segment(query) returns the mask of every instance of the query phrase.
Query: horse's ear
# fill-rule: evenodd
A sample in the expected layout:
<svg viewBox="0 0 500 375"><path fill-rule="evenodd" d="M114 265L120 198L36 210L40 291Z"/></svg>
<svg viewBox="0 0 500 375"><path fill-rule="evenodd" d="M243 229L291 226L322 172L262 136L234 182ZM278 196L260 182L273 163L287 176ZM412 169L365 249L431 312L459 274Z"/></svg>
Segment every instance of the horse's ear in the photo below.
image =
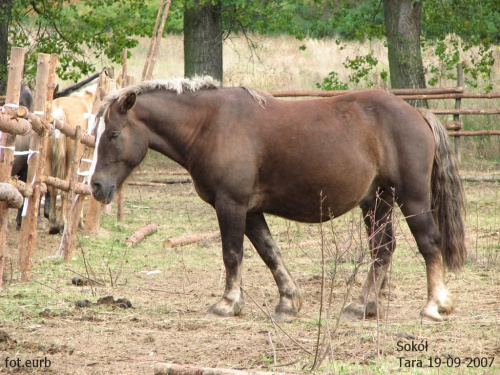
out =
<svg viewBox="0 0 500 375"><path fill-rule="evenodd" d="M59 89L59 84L56 84L53 89L53 98L56 98L56 94L58 93Z"/></svg>
<svg viewBox="0 0 500 375"><path fill-rule="evenodd" d="M118 102L120 110L122 113L126 113L128 110L132 108L135 103L136 99L136 94L133 92L129 92L121 98L120 98Z"/></svg>
<svg viewBox="0 0 500 375"><path fill-rule="evenodd" d="M101 87L97 88L99 89L99 96L101 100L105 98L107 94L106 90L105 90Z"/></svg>

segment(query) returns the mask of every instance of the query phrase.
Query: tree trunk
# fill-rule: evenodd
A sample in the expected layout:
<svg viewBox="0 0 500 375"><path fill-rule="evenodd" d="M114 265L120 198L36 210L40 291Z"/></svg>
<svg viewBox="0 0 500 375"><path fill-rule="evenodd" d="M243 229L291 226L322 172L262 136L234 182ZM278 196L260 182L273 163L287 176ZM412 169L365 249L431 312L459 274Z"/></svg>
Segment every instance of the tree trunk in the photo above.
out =
<svg viewBox="0 0 500 375"><path fill-rule="evenodd" d="M223 75L222 46L221 2L206 1L200 6L200 0L194 0L194 6L185 9L184 14L184 47L185 77L208 75L222 82Z"/></svg>
<svg viewBox="0 0 500 375"><path fill-rule="evenodd" d="M391 88L425 88L426 85L420 46L422 1L410 0L383 0L386 32L388 47L388 54L391 84ZM427 106L427 100L409 100L408 102L415 106Z"/></svg>
<svg viewBox="0 0 500 375"><path fill-rule="evenodd" d="M9 26L12 8L12 0L0 0L0 93L5 93L7 81L8 72L7 68L8 64L8 59L9 53L8 44Z"/></svg>

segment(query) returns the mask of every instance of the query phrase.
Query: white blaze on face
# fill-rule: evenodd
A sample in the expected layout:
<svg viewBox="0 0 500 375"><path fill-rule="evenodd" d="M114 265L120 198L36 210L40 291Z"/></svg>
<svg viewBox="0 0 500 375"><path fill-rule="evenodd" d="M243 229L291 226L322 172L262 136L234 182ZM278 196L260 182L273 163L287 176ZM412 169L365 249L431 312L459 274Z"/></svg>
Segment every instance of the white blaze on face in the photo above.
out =
<svg viewBox="0 0 500 375"><path fill-rule="evenodd" d="M97 130L96 134L95 145L92 163L90 168L89 171L89 185L95 170L97 162L98 152L98 147L100 139L105 129L105 125L104 116L99 118L99 122L97 126Z"/></svg>

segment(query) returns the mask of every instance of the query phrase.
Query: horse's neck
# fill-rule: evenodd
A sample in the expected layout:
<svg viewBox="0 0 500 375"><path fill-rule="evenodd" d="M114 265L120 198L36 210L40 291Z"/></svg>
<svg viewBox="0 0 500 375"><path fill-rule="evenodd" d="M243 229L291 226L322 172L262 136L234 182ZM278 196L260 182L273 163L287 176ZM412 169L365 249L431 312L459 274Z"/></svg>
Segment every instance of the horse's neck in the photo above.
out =
<svg viewBox="0 0 500 375"><path fill-rule="evenodd" d="M175 161L184 167L188 168L189 153L191 152L200 130L203 121L199 121L205 114L198 109L196 103L197 99L194 97L187 98L173 93L164 93L165 96L161 95L152 100L148 100L144 102L146 117L144 121L149 131L149 148L161 153L166 156Z"/></svg>

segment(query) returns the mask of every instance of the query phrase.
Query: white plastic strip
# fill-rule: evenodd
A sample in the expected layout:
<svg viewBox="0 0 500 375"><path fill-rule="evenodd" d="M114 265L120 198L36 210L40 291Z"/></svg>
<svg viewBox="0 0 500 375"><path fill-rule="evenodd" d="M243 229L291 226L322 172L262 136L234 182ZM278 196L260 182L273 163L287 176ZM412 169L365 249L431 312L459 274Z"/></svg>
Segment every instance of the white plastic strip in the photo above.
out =
<svg viewBox="0 0 500 375"><path fill-rule="evenodd" d="M94 153L93 156L93 161L89 170L89 174L90 178L89 179L89 183L92 176L95 171L97 161L98 151L99 142L102 135L105 129L105 122L103 117L100 117L98 125L95 143Z"/></svg>
<svg viewBox="0 0 500 375"><path fill-rule="evenodd" d="M27 161L29 161L29 160L33 154L37 154L40 152L38 151L28 150L30 151L14 151L14 156L21 156L28 155Z"/></svg>
<svg viewBox="0 0 500 375"><path fill-rule="evenodd" d="M90 113L86 114L84 114L84 118L87 114L88 125L87 132L87 134L92 134L96 124L96 115Z"/></svg>
<svg viewBox="0 0 500 375"><path fill-rule="evenodd" d="M26 216L29 203L29 198L27 197L25 197L24 200L23 210L22 211L21 216L24 217Z"/></svg>
<svg viewBox="0 0 500 375"><path fill-rule="evenodd" d="M10 108L15 109L19 108L19 105L18 104L10 103L5 103L2 108L2 113L5 113L5 108Z"/></svg>
<svg viewBox="0 0 500 375"><path fill-rule="evenodd" d="M89 176L90 174L90 169L89 171L85 171L83 172L79 170L81 169L78 169L77 174L77 175L82 176Z"/></svg>
<svg viewBox="0 0 500 375"><path fill-rule="evenodd" d="M24 202L23 209L21 215L23 217L25 217L26 216L29 204L29 199L32 197L25 197ZM35 183L36 179L36 174L35 174L31 183L32 186Z"/></svg>

